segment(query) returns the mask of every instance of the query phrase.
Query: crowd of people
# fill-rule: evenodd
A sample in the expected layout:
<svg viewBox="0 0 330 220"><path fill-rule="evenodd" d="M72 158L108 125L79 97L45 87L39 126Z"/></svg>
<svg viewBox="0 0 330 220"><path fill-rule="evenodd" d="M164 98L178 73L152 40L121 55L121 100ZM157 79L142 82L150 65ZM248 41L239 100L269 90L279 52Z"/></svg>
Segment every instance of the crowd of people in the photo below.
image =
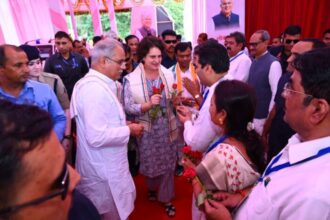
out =
<svg viewBox="0 0 330 220"><path fill-rule="evenodd" d="M98 219L107 220L128 219L134 208L136 190L132 176L137 175L137 171L146 178L148 200L161 203L168 217L176 216L176 208L172 202L175 197L175 175L182 175L190 181L193 192L192 216L194 220L213 219L330 219L330 192L327 186L330 145L330 30L325 30L323 39L301 38L301 27L292 24L286 28L281 36L270 45L271 38L267 30L259 30L252 34L247 42L244 33L234 32L225 37L224 45L202 33L198 37L197 46L193 47L192 42L182 42L174 30L165 30L158 38L153 31L143 34L148 30L140 29L141 36L129 35L123 41L112 35L95 36L93 48L86 47L86 42L74 40L62 30L55 34L56 53L44 61L36 47L27 44L19 46L5 44L0 47L0 219ZM196 158L191 152L201 153L203 158Z"/></svg>

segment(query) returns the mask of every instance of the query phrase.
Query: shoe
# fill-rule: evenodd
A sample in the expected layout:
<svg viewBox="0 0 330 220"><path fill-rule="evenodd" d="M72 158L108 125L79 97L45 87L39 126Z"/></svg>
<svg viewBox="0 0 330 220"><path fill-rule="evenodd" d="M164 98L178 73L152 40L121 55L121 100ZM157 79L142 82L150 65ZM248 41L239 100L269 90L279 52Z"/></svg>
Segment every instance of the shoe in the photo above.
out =
<svg viewBox="0 0 330 220"><path fill-rule="evenodd" d="M167 215L172 218L173 217L175 216L176 212L176 210L172 203L167 203L169 204L165 204L165 210Z"/></svg>

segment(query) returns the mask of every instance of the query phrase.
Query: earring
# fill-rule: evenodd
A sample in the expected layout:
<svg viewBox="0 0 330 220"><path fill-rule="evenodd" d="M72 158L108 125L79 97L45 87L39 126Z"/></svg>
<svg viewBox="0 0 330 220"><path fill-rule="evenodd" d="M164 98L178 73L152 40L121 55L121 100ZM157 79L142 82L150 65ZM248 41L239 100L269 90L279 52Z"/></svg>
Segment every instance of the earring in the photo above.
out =
<svg viewBox="0 0 330 220"><path fill-rule="evenodd" d="M222 125L223 125L223 119L221 118L217 119L219 120L219 124Z"/></svg>

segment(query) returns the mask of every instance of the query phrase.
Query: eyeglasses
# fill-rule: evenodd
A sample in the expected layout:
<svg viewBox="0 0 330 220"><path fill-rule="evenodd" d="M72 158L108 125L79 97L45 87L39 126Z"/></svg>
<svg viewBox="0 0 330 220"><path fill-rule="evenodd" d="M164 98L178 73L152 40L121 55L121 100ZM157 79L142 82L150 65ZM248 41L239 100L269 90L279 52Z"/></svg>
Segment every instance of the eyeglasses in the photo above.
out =
<svg viewBox="0 0 330 220"><path fill-rule="evenodd" d="M249 46L253 47L257 47L258 45L259 44L263 42L264 41L259 41L257 42L249 42Z"/></svg>
<svg viewBox="0 0 330 220"><path fill-rule="evenodd" d="M285 42L287 44L291 44L293 42L295 44L300 41L297 39L292 40L290 39L286 39Z"/></svg>
<svg viewBox="0 0 330 220"><path fill-rule="evenodd" d="M49 200L60 195L62 200L65 200L66 196L67 196L70 179L69 176L69 172L67 163L65 163L64 166L62 173L61 171L63 177L61 181L60 182L59 190L42 197L38 198L22 204L9 207L5 208L0 210L0 216L9 214L17 211L26 207L31 206L37 205Z"/></svg>
<svg viewBox="0 0 330 220"><path fill-rule="evenodd" d="M170 43L175 44L177 43L177 40L165 40L164 42L167 44L172 44Z"/></svg>
<svg viewBox="0 0 330 220"><path fill-rule="evenodd" d="M105 57L105 58L110 60L111 61L115 62L116 63L120 66L121 66L127 62L124 60L118 60L120 61L112 59L109 57Z"/></svg>
<svg viewBox="0 0 330 220"><path fill-rule="evenodd" d="M297 91L292 89L291 83L286 83L284 86L282 94L286 97L293 94L294 93L300 94L308 97L313 98L313 96L312 95Z"/></svg>

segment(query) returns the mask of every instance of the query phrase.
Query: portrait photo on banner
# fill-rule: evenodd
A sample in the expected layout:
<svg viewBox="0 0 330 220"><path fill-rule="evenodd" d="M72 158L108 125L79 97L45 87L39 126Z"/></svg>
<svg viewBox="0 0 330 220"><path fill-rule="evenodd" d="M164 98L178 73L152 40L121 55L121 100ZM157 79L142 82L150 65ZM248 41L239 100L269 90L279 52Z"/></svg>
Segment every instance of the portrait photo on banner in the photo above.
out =
<svg viewBox="0 0 330 220"><path fill-rule="evenodd" d="M137 36L141 41L143 37L150 36L157 36L157 25L156 10L154 6L143 6L139 7L133 7L131 13L131 33Z"/></svg>
<svg viewBox="0 0 330 220"><path fill-rule="evenodd" d="M206 1L206 14L205 12L206 18L206 31L209 35L209 36L214 38L218 40L219 42L224 43L224 37L232 32L237 31L244 33L245 27L245 0L213 0L211 1Z"/></svg>

